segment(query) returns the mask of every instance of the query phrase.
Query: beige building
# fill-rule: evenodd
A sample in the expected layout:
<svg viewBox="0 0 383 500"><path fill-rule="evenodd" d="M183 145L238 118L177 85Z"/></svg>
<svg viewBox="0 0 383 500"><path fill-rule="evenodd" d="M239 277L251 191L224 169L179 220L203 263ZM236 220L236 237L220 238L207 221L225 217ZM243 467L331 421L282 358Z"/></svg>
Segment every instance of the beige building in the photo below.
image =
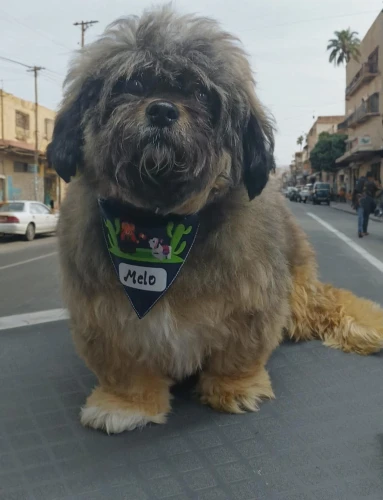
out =
<svg viewBox="0 0 383 500"><path fill-rule="evenodd" d="M371 170L376 180L383 181L382 157L383 153L383 128L382 119L383 107L382 84L383 54L383 10L371 26L361 43L360 51L361 55L359 62L352 60L346 66L346 82L345 101L346 119L339 125L339 129L348 135L348 139L345 154L336 161L341 168L338 172L338 184L344 184L348 190L352 190L357 179Z"/></svg>
<svg viewBox="0 0 383 500"><path fill-rule="evenodd" d="M55 172L47 167L45 152L48 144L51 140L55 116L55 112L42 106L38 106L38 167L36 172L34 159L35 143L35 103L23 100L11 94L0 90L0 201L19 199L39 200L47 204L54 203L55 208L59 206L64 193L65 184L61 182Z"/></svg>
<svg viewBox="0 0 383 500"><path fill-rule="evenodd" d="M338 132L338 127L341 122L344 121L344 115L336 115L332 116L318 116L307 134L306 143L304 150L304 156L303 160L304 164L304 172L306 176L315 175L312 169L309 158L311 153L318 141L321 133L326 132L330 134L334 134ZM326 181L331 183L333 182L332 175L329 173L323 172L320 180ZM320 178L320 173L318 173L316 177Z"/></svg>

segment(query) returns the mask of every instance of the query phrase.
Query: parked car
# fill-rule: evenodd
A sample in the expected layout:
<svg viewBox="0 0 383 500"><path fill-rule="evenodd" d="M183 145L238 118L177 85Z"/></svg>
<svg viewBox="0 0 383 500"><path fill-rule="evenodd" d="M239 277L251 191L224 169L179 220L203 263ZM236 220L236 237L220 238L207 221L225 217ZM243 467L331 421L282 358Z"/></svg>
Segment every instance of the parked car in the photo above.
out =
<svg viewBox="0 0 383 500"><path fill-rule="evenodd" d="M295 187L289 186L285 191L285 197L290 198L291 191L292 193L295 189Z"/></svg>
<svg viewBox="0 0 383 500"><path fill-rule="evenodd" d="M331 191L330 184L321 182L316 182L313 187L313 189L312 194L310 198L313 204L320 204L323 202L327 204L328 205L330 205L331 197Z"/></svg>
<svg viewBox="0 0 383 500"><path fill-rule="evenodd" d="M23 235L27 241L32 241L36 234L51 233L56 231L58 220L58 214L53 214L50 208L40 202L28 201L13 201L3 203L0 207L0 234L7 235Z"/></svg>
<svg viewBox="0 0 383 500"><path fill-rule="evenodd" d="M307 184L301 189L300 194L301 200L305 203L309 200L312 193L313 188L313 184Z"/></svg>
<svg viewBox="0 0 383 500"><path fill-rule="evenodd" d="M300 194L300 187L295 187L290 193L289 200L290 198L290 201L300 202L301 201Z"/></svg>

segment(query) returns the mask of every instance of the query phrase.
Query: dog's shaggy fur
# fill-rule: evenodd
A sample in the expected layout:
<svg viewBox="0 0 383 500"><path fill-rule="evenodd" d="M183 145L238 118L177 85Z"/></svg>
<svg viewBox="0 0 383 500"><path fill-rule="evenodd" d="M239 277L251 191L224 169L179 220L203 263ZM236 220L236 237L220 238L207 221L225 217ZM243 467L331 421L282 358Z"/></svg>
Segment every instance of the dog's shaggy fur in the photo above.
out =
<svg viewBox="0 0 383 500"><path fill-rule="evenodd" d="M272 126L255 95L250 67L240 45L211 19L177 15L167 8L115 22L98 41L86 47L73 62L66 84L64 100L55 125L54 136L48 152L49 160L67 181L78 171L80 175L70 183L60 222L60 249L65 299L70 311L73 336L79 352L100 382L87 401L81 416L82 424L116 433L152 422L163 423L170 408L169 386L175 381L199 371L199 391L202 401L221 411L236 412L256 410L261 399L274 397L265 364L285 333L294 340L322 339L326 345L365 355L380 350L383 342L383 312L378 305L318 281L315 255L304 234L267 178L274 166ZM98 197L109 198L161 213L200 214L201 225L195 245L175 283L142 321L137 318L111 265L103 237L97 202ZM171 127L157 128L149 124L145 113L149 104L163 98L178 108L179 117Z"/></svg>

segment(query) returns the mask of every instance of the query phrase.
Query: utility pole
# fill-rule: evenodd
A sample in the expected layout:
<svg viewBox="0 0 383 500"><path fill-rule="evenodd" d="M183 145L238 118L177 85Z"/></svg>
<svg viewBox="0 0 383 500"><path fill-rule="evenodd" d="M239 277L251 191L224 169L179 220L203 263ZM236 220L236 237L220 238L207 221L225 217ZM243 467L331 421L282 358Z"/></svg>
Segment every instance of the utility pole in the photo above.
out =
<svg viewBox="0 0 383 500"><path fill-rule="evenodd" d="M27 70L34 73L34 80L35 102L35 138L34 161L34 193L35 199L37 202L38 194L38 170L39 166L38 157L39 152L38 149L39 145L38 140L39 137L38 132L38 72L46 68L38 66L34 66Z"/></svg>
<svg viewBox="0 0 383 500"><path fill-rule="evenodd" d="M99 21L94 20L92 21L83 21L74 23L74 26L81 26L81 47L83 48L85 44L85 31L94 24L98 23Z"/></svg>

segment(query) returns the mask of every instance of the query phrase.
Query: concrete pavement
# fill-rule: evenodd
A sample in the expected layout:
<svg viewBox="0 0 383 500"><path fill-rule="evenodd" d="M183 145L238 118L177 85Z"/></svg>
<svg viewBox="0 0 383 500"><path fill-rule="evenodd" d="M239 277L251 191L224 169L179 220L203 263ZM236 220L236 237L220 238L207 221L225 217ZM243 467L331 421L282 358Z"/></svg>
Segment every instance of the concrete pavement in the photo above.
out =
<svg viewBox="0 0 383 500"><path fill-rule="evenodd" d="M344 500L381 500L383 488L381 403L383 399L382 377L383 373L382 354L368 357L349 355L323 346L318 342L296 344L286 343L276 350L268 366L277 400L262 403L259 413L240 415L219 414L195 401L192 381L175 387L171 413L167 424L112 436L82 428L79 422L79 410L95 384L95 378L75 354L66 320L0 331L0 498L24 500L164 500ZM317 252L321 278L383 304L382 273L362 256L364 252L383 264L383 224L371 223L370 238L357 239L355 218L324 206L316 207L288 203L307 233ZM55 239L51 238L32 243L16 242L0 245L0 316L61 307L58 264ZM355 251L354 242L362 254Z"/></svg>

